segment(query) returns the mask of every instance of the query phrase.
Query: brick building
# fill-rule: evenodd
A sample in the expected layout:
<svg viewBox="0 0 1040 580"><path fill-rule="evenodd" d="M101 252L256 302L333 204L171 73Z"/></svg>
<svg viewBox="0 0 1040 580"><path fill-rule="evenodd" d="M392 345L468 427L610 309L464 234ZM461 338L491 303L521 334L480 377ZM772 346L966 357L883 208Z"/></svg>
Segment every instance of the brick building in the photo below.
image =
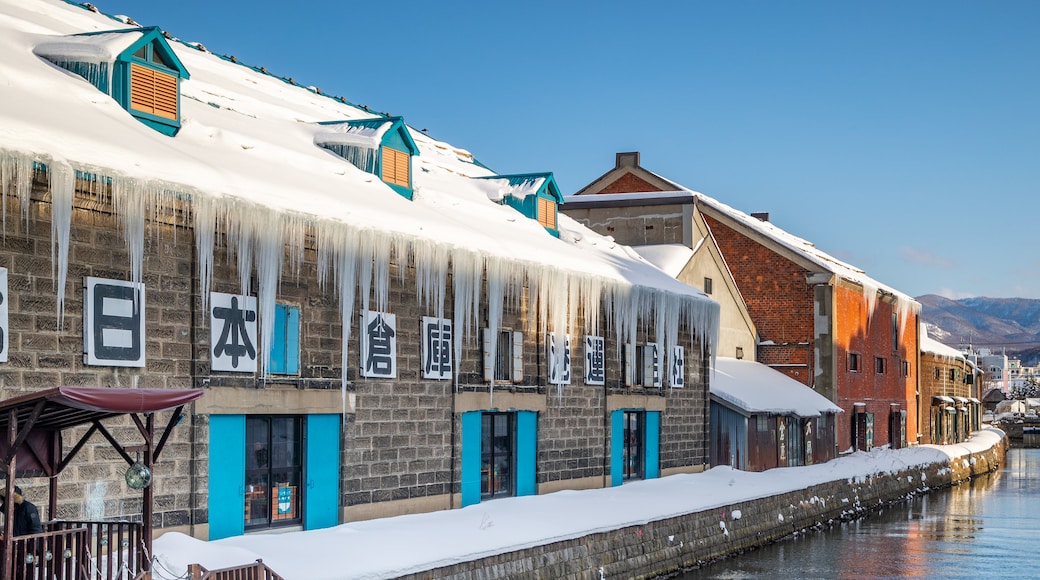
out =
<svg viewBox="0 0 1040 580"><path fill-rule="evenodd" d="M719 304L641 261L625 248L556 213L562 197L550 173L495 175L464 151L411 130L403 121L278 77L87 8L50 0L34 0L29 8L0 18L1 59L17 80L0 87L0 189L4 217L0 279L0 398L63 384L204 390L156 465L156 526L210 539L278 528L318 529L350 520L458 507L501 497L623 484L627 480L703 470L707 463L707 363L718 336ZM62 518L133 518L141 513L121 481L124 460L92 443L63 477ZM19 482L32 498L43 481Z"/></svg>
<svg viewBox="0 0 1040 580"><path fill-rule="evenodd" d="M919 429L922 443L949 444L963 441L974 431L980 428L982 411L981 372L965 353L937 341L928 336L924 324L920 330L921 351L920 362L920 390L923 407L920 416L921 425Z"/></svg>
<svg viewBox="0 0 1040 580"><path fill-rule="evenodd" d="M862 270L842 262L770 223L767 214L746 214L716 200L678 185L640 166L639 153L618 153L615 167L567 199L563 212L596 230L626 244L681 243L693 248L699 241L697 224L703 222L719 247L758 333L757 360L818 391L846 411L836 428L838 450L892 444L897 446L917 442L918 303L908 296L869 278Z"/></svg>

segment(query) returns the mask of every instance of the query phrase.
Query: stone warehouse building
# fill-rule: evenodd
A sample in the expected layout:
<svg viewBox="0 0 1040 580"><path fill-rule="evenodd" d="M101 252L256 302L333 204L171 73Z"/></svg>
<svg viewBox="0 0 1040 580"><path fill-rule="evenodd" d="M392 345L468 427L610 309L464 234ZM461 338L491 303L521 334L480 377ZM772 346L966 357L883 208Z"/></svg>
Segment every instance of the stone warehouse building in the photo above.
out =
<svg viewBox="0 0 1040 580"><path fill-rule="evenodd" d="M458 507L502 497L623 484L626 480L702 470L707 463L708 357L718 336L719 305L704 294L671 278L627 249L558 213L562 198L551 173L497 175L466 152L412 130L400 118L383 115L187 44L83 6L52 0L0 5L0 51L11 81L0 87L0 195L3 201L3 252L0 258L0 399L59 385L203 389L156 465L156 525L211 539L276 528L316 529L351 520ZM92 442L63 478L57 512L66 518L139 517L140 509L122 481L122 460ZM44 481L18 481L34 500Z"/></svg>

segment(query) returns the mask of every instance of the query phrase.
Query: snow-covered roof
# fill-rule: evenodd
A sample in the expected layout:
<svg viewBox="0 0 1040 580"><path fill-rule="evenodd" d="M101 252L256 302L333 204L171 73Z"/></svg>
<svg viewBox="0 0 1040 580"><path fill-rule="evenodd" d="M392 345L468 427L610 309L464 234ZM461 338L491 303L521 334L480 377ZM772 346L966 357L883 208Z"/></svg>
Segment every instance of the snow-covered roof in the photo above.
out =
<svg viewBox="0 0 1040 580"><path fill-rule="evenodd" d="M879 291L892 296L904 322L908 314L920 312L920 304L910 296L875 280L866 274L864 270L844 262L819 249L811 242L796 236L773 224L736 209L702 193L689 189L679 191L573 195L566 198L567 203L575 207L592 204L608 204L631 205L648 202L659 203L700 203L727 217L748 229L786 249L822 270L836 275L840 278L860 286L872 312Z"/></svg>
<svg viewBox="0 0 1040 580"><path fill-rule="evenodd" d="M920 333L920 348L921 352L929 353L953 360L957 359L966 360L966 355L957 349L941 343L930 337L924 324L922 323Z"/></svg>
<svg viewBox="0 0 1040 580"><path fill-rule="evenodd" d="M496 202L502 201L507 195L521 201L529 196L538 194L544 187L548 186L546 193L557 201L562 203L563 199L556 185L552 173L533 173L529 174L497 175L476 178L482 181L489 199Z"/></svg>
<svg viewBox="0 0 1040 580"><path fill-rule="evenodd" d="M718 357L709 378L711 396L731 405L747 413L765 413L781 415L793 414L802 417L814 417L826 413L841 413L842 409L820 394L803 384L763 364L753 361L722 357Z"/></svg>
<svg viewBox="0 0 1040 580"><path fill-rule="evenodd" d="M374 149L378 147L383 137L392 125L392 120L377 120L377 123L352 123L348 121L332 123L321 123L321 129L315 133L314 142L320 145L336 144L343 145L355 145Z"/></svg>
<svg viewBox="0 0 1040 580"><path fill-rule="evenodd" d="M168 42L191 77L180 82L181 129L170 138L133 119L118 103L81 78L42 59L32 51L91 53L99 57L118 52L123 41L96 34L91 42L75 35L125 28L110 17L58 0L0 0L0 63L5 81L0 84L0 162L5 169L2 195L13 181L23 186L16 194L24 198L34 162L47 166L58 220L67 203L70 212L75 173L90 174L113 184L113 196L143 196L153 208L191 200L198 229L223 218L240 229L241 260L255 258L260 284L261 320L273 307L281 257L262 249L302 244L297 235L302 225L314 229L324 264L349 269L356 259L376 261L376 303L385 306L388 272L379 268L393 256L416 255L420 274L442 282L450 268L458 285L466 278L479 285L481 271L487 271L489 300L527 284L543 294L555 328L567 327L567 299L572 285L582 288L573 295L594 311L602 300L613 301L618 334L634 329L636 313L654 310L659 342L674 343L679 322L672 320L678 312L704 342L713 342L718 333L718 305L701 292L671 278L628 249L561 215L558 222L559 239L511 208L491 202L478 177L494 176L467 152L417 131L409 131L420 152L412 159L413 200L406 200L378 178L315 144L330 139L373 141L375 134L340 132L326 122L379 119L380 115L205 51L199 44ZM343 303L352 302L354 286L367 305L371 281L346 272L337 282ZM68 238L55 223L60 313L67 270ZM212 245L200 248L200 277L208 284ZM456 309L469 307L456 294ZM132 250L144 242L127 238ZM137 279L141 265L130 264ZM239 272L248 272L252 264L240 265ZM120 216L134 221L150 216ZM463 292L475 301L481 295Z"/></svg>
<svg viewBox="0 0 1040 580"><path fill-rule="evenodd" d="M95 63L110 62L127 49L143 35L143 29L127 29L95 34L66 35L52 40L47 40L36 43L33 48L33 52L38 56L54 59L76 60Z"/></svg>
<svg viewBox="0 0 1040 580"><path fill-rule="evenodd" d="M698 199L704 204L738 222L743 226L750 229L797 254L824 270L832 273L845 280L860 285L872 313L878 291L891 295L896 300L896 309L901 313L904 323L908 314L920 312L920 304L910 296L871 278L861 269L846 263L815 247L813 243L789 233L770 222L759 219L703 194L694 192Z"/></svg>
<svg viewBox="0 0 1040 580"><path fill-rule="evenodd" d="M682 244L653 244L633 246L634 250L645 259L673 277L678 277L682 270L687 265L694 254L694 250Z"/></svg>

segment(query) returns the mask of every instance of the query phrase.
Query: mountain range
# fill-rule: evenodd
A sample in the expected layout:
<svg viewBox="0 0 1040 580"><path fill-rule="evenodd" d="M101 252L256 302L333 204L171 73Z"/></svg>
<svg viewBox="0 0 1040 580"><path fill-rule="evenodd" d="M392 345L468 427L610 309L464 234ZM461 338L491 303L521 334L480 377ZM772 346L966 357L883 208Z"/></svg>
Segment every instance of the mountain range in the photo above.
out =
<svg viewBox="0 0 1040 580"><path fill-rule="evenodd" d="M1024 365L1033 366L1040 360L1040 299L976 297L954 300L931 294L914 298L922 304L921 320L927 326L930 337L955 348L969 345L988 348L998 351L1006 349L1007 354L1021 359Z"/></svg>

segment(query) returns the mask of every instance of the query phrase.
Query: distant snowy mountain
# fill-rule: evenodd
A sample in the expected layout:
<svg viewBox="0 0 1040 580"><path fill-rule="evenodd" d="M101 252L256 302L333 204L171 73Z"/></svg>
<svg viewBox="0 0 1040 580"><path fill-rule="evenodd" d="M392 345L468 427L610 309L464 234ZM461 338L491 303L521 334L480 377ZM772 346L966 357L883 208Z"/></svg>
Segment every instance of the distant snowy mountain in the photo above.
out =
<svg viewBox="0 0 1040 580"><path fill-rule="evenodd" d="M1022 358L1024 364L1033 364L1040 356L1040 300L1019 298L989 298L981 297L953 300L931 294L917 297L916 300L922 304L921 318L928 328L931 337L947 345L958 347L969 343L977 347L1006 348L1009 354L1015 353Z"/></svg>

